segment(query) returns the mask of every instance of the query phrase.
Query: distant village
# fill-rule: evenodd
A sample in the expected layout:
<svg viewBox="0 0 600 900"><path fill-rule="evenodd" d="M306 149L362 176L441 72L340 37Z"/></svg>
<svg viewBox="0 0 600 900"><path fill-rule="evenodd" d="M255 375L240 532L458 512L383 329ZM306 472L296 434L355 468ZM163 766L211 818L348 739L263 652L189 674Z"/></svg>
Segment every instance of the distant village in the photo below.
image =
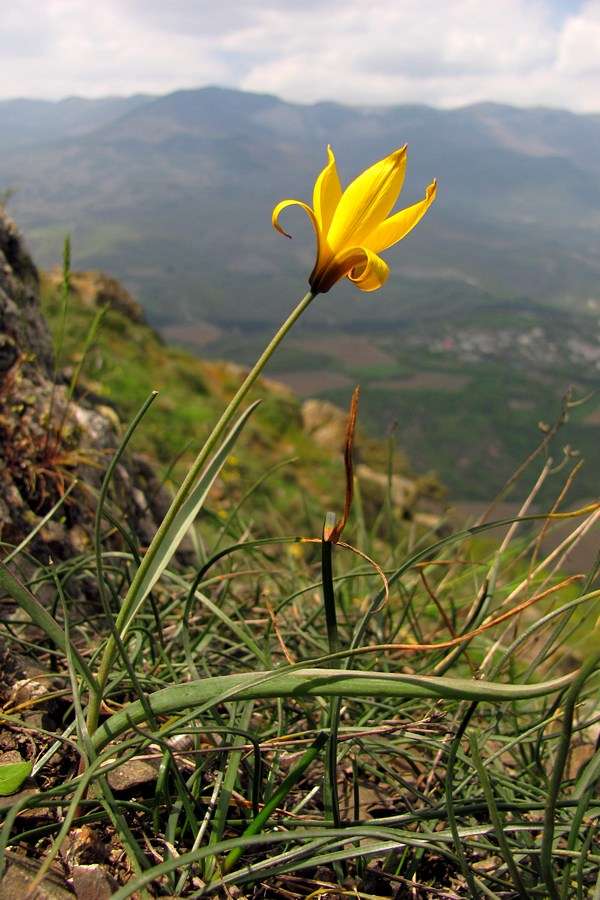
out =
<svg viewBox="0 0 600 900"><path fill-rule="evenodd" d="M533 366L542 369L567 363L577 365L583 372L590 373L600 370L600 322L598 320L596 334L592 332L585 336L576 334L559 338L551 335L541 326L537 325L526 330L518 329L513 327L488 329L480 328L466 329L462 328L451 334L427 340L424 335L413 335L410 342L415 346L422 346L427 343L430 352L456 357L464 362L479 362L491 359L521 365Z"/></svg>

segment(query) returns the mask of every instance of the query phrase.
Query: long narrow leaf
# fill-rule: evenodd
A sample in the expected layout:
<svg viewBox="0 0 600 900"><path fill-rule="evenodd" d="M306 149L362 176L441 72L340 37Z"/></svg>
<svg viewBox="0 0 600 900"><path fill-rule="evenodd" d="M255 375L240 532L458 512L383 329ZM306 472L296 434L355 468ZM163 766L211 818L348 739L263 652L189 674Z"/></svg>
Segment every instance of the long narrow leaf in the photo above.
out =
<svg viewBox="0 0 600 900"><path fill-rule="evenodd" d="M318 757L321 750L327 742L328 738L327 734L320 732L309 749L305 751L300 760L288 774L270 799L247 827L242 837L258 834L267 822L270 817L283 802L291 790L295 786L311 763ZM239 845L231 850L221 866L222 873L229 873L243 852L243 846Z"/></svg>
<svg viewBox="0 0 600 900"><path fill-rule="evenodd" d="M239 418L224 440L185 501L168 529L163 536L152 563L139 585L133 606L126 622L118 622L122 637L145 599L164 571L175 553L180 543L200 511L214 483L233 448L244 426L260 401L256 401Z"/></svg>
<svg viewBox="0 0 600 900"><path fill-rule="evenodd" d="M335 670L316 668L295 668L281 671L224 675L166 688L148 696L148 703L155 716L175 714L185 709L205 704L212 705L229 700L247 700L302 696L391 697L489 701L513 701L543 696L559 691L569 686L577 673L571 674L546 682L531 684L506 684L459 678ZM109 718L95 733L93 743L97 752L133 725L145 722L146 714L144 706L139 700Z"/></svg>

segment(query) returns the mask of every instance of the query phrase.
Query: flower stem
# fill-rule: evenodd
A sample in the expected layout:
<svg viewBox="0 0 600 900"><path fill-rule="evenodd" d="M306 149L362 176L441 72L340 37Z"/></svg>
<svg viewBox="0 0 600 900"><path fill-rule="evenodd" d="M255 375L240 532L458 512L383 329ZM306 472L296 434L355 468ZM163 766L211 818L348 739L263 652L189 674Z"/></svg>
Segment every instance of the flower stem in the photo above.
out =
<svg viewBox="0 0 600 900"><path fill-rule="evenodd" d="M335 524L336 518L334 513L328 511L324 524L321 547L322 586L329 654L337 654L341 650L337 622L335 591L334 592L332 559L333 543L327 538ZM332 668L340 667L342 661L335 659L330 664Z"/></svg>
<svg viewBox="0 0 600 900"><path fill-rule="evenodd" d="M323 795L325 816L335 828L341 828L341 821L337 780L338 725L342 704L342 695L331 698L329 702L329 734L327 750L324 761ZM336 602L333 578L333 567L332 563L333 543L329 537L336 524L336 515L332 512L327 512L325 519L321 544L322 584L329 654L338 654L341 648L337 623ZM341 660L333 660L327 665L335 669L341 666ZM343 867L335 866L338 876L344 877Z"/></svg>
<svg viewBox="0 0 600 900"><path fill-rule="evenodd" d="M131 614L141 586L148 571L158 553L171 525L188 497L202 471L235 415L240 406L274 352L293 325L317 294L309 291L278 330L246 377L215 426L196 458L158 529L131 583L116 621L115 628L122 642L129 628ZM98 690L90 693L87 720L87 725L90 736L97 728L103 692L106 686L117 652L117 643L113 634L108 639L102 658L97 679Z"/></svg>

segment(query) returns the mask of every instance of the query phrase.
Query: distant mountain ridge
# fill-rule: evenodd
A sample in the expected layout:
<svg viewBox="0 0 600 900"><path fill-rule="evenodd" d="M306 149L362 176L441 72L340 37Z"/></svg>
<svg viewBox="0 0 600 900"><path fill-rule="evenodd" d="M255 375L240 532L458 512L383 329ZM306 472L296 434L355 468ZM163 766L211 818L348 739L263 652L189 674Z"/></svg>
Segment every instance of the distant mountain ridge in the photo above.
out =
<svg viewBox="0 0 600 900"><path fill-rule="evenodd" d="M361 383L361 418L371 433L382 435L399 422L398 438L418 474L435 469L454 497L487 500L539 442L538 422L554 421L567 386L575 386L575 396L597 398L571 409L564 441L588 460L576 482L580 497L595 496L598 480L600 334L600 118L547 109L519 109L488 103L448 112L417 105L371 108L322 103L306 106L220 88L179 91L163 97L0 103L0 198L15 189L8 208L18 220L40 265L48 268L60 262L65 234L71 232L74 269L110 272L140 302L150 322L166 339L202 354L250 365L306 287L314 256L314 236L308 218L298 209L285 210L283 223L295 238L288 242L271 228L271 210L279 200L294 197L311 203L314 180L325 164L327 143L334 148L343 185L370 164L408 142L408 169L400 206L418 201L434 176L438 178L438 199L417 228L385 255L393 272L384 289L367 296L344 281L307 310L267 372L297 390L346 407L354 385Z"/></svg>
<svg viewBox="0 0 600 900"><path fill-rule="evenodd" d="M206 87L158 97L142 96L101 101L70 100L55 104L29 101L0 102L0 189L15 189L11 209L25 230L38 259L47 266L58 261L64 232L73 231L75 262L79 268L97 267L114 273L134 292L157 327L200 320L260 326L280 318L282 299L299 278L302 286L311 267L314 239L300 213L287 219L296 239L289 245L271 230L270 211L278 200L291 195L309 201L314 180L324 163L327 143L334 147L344 182L403 142L410 144L404 203L418 199L433 176L439 179L438 201L418 229L390 254L396 275L377 299L376 313L385 321L403 320L414 304L436 315L447 315L447 304L483 302L489 297L556 304L594 313L600 308L598 247L600 217L600 118L547 109L522 110L489 103L447 112L421 106L354 108L325 102L301 107L272 97ZM365 300L351 291L345 304L347 322L361 320Z"/></svg>
<svg viewBox="0 0 600 900"><path fill-rule="evenodd" d="M91 100L75 97L68 98L57 102L31 99L17 99L0 102L0 128L3 149L38 142L77 136L101 126L147 102L149 95L137 95L132 97Z"/></svg>
<svg viewBox="0 0 600 900"><path fill-rule="evenodd" d="M216 87L194 90L181 90L164 96L140 95L94 99L72 97L59 101L17 99L0 101L0 125L3 150L14 143L24 144L69 137L95 131L118 121L132 123L150 117L179 120L180 126L187 117L190 131L196 130L199 123L189 117L201 116L204 128L212 116L221 129L228 120L232 127L245 128L263 115L270 128L306 140L305 123L320 127L355 126L357 113L361 120L409 111L414 126L415 113L421 120L421 125L437 123L444 140L455 139L457 127L469 127L474 147L493 145L535 157L552 155L570 158L578 167L599 172L598 137L600 130L600 114L579 114L544 107L518 108L492 102L485 102L452 110L441 110L417 104L392 107L351 107L325 101L306 106L287 103L272 95L254 94Z"/></svg>

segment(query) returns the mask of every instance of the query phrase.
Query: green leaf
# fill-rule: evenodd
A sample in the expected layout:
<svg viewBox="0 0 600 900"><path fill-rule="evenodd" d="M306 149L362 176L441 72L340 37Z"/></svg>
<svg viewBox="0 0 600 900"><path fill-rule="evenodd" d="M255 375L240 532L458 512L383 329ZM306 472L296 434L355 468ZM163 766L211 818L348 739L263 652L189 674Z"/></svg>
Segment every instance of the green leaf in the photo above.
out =
<svg viewBox="0 0 600 900"><path fill-rule="evenodd" d="M32 761L24 761L20 762L0 765L0 795L4 796L12 794L19 790L26 779L30 776L33 765Z"/></svg>
<svg viewBox="0 0 600 900"><path fill-rule="evenodd" d="M214 483L233 448L244 426L260 401L255 401L239 418L223 441L165 531L157 534L153 542L156 551L152 554L152 560L140 582L132 586L123 606L117 622L117 627L120 631L122 639L146 598L166 568L182 540L200 511Z"/></svg>
<svg viewBox="0 0 600 900"><path fill-rule="evenodd" d="M577 673L573 673L545 682L522 684L505 684L473 679L355 671L294 666L278 670L217 676L167 687L148 696L144 702L135 701L113 715L98 729L93 738L94 749L99 752L131 727L146 722L149 707L156 716L171 716L188 709L206 704L212 706L232 700L250 700L289 697L385 697L463 700L495 702L529 699L559 692L570 685Z"/></svg>

